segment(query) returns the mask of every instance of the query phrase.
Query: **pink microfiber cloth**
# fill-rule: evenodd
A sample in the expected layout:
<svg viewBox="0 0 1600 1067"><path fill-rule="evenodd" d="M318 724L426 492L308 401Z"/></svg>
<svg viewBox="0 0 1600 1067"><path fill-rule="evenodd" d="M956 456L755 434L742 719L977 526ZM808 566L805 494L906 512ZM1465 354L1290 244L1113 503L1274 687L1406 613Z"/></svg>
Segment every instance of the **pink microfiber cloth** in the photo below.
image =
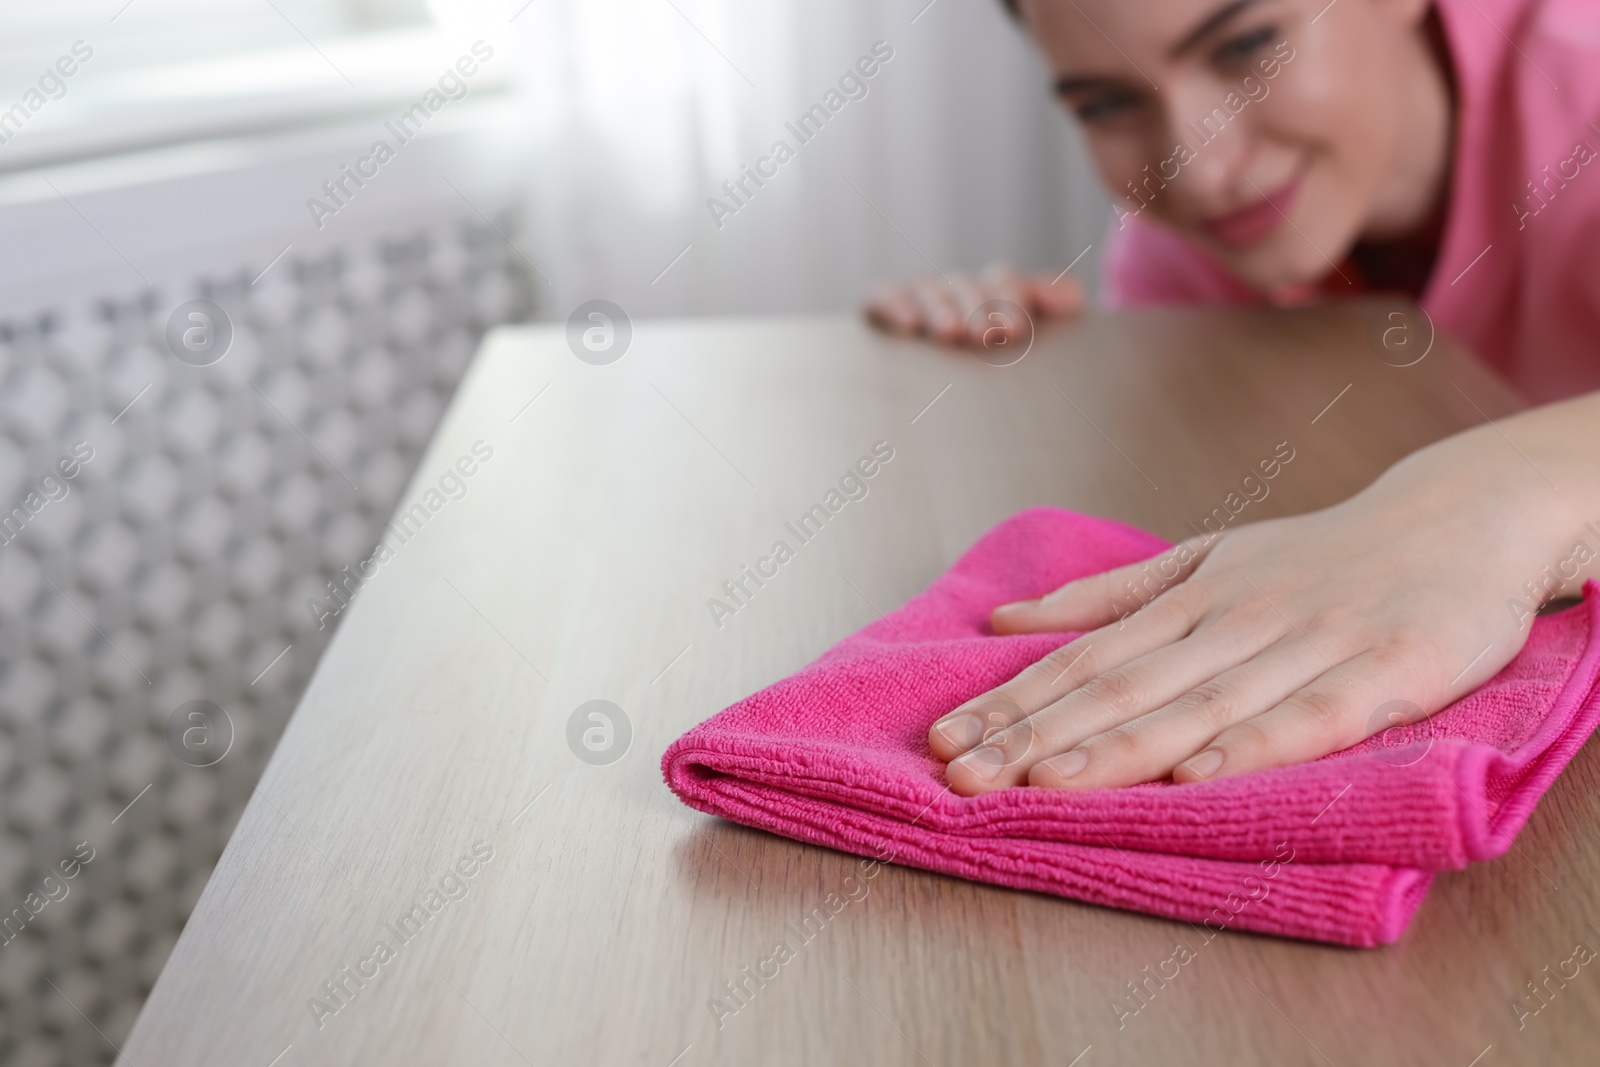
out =
<svg viewBox="0 0 1600 1067"><path fill-rule="evenodd" d="M951 793L925 739L933 720L1004 681L1071 638L1066 634L993 636L986 621L995 605L1041 595L1067 581L1159 554L1168 543L1125 525L1046 507L1021 512L990 531L923 594L836 645L808 667L716 714L671 744L661 761L668 786L693 808L802 841L967 878L1200 923L1364 947L1397 940L1437 872L1503 854L1540 797L1594 728L1599 710L1595 625L1600 596L1591 582L1582 607L1535 620L1525 649L1487 685L1408 731L1404 748L1383 735L1311 763L1196 784L1155 783L1119 789L1064 791L1019 787L967 799Z"/></svg>

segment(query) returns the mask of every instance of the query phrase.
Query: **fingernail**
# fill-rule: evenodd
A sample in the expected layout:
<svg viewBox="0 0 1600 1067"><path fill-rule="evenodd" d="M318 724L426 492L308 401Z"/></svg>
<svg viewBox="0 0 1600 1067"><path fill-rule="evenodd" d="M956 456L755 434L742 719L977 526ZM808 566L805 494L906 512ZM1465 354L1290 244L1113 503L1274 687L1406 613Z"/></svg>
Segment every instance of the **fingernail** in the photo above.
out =
<svg viewBox="0 0 1600 1067"><path fill-rule="evenodd" d="M1183 764L1191 773L1202 778L1210 777L1220 768L1224 761L1224 754L1221 750L1213 749L1207 749Z"/></svg>
<svg viewBox="0 0 1600 1067"><path fill-rule="evenodd" d="M979 744L982 739L982 721L980 717L970 714L961 714L935 724L938 734L957 750L963 752Z"/></svg>
<svg viewBox="0 0 1600 1067"><path fill-rule="evenodd" d="M981 781L988 782L995 779L1006 762L1004 752L998 745L986 744L969 752L952 762L951 766L960 766Z"/></svg>
<svg viewBox="0 0 1600 1067"><path fill-rule="evenodd" d="M1050 770L1061 778L1069 778L1079 773L1087 765L1089 758L1088 751L1081 749L1076 749L1045 762Z"/></svg>
<svg viewBox="0 0 1600 1067"><path fill-rule="evenodd" d="M1038 600L1024 600L1001 605L994 609L993 615L1006 616L1020 613L1038 606Z"/></svg>

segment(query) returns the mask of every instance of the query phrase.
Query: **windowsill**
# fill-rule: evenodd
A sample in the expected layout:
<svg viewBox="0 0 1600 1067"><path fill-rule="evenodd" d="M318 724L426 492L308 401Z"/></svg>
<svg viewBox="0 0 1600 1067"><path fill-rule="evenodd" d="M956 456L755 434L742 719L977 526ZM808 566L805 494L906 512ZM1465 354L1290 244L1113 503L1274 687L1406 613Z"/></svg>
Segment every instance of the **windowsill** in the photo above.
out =
<svg viewBox="0 0 1600 1067"><path fill-rule="evenodd" d="M0 174L215 138L274 132L402 109L417 101L449 70L465 86L467 99L505 91L510 82L510 57L478 64L474 75L463 77L453 67L463 55L469 58L472 41L430 27L365 35L320 46L322 55L306 46L268 49L227 58L120 72L70 88L65 97L47 102L11 140L0 145Z"/></svg>

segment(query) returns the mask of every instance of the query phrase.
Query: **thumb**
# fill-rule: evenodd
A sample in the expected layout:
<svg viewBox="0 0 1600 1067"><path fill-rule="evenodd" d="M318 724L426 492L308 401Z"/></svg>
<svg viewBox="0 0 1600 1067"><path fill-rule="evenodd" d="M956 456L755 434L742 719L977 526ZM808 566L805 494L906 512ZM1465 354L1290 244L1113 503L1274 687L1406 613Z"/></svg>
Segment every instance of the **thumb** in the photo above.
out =
<svg viewBox="0 0 1600 1067"><path fill-rule="evenodd" d="M1072 317L1081 312L1085 302L1085 291L1077 277L1069 273L1053 279L1047 276L1033 276L1024 280L1023 287L1030 309L1044 317Z"/></svg>
<svg viewBox="0 0 1600 1067"><path fill-rule="evenodd" d="M991 615L991 628L996 635L1067 631L1084 632L1105 626L1136 611L1168 589L1186 580L1220 539L1217 535L1188 539L1155 557L1070 582L1041 598L998 606Z"/></svg>

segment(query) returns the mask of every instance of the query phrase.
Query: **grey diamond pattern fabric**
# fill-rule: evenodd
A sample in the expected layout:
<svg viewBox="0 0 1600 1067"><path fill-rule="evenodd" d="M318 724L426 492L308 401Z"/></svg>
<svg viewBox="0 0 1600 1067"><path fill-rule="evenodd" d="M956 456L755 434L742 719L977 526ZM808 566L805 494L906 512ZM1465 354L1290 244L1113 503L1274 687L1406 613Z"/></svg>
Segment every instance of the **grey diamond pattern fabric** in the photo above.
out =
<svg viewBox="0 0 1600 1067"><path fill-rule="evenodd" d="M423 227L306 258L290 253L259 278L219 270L0 320L0 605L0 1062L18 1065L111 1063L203 887L334 627L319 630L305 603L345 566L369 553L485 329L532 317L536 278L505 236L514 221L474 219ZM209 299L227 310L234 335L226 355L210 366L188 366L168 350L165 325L171 309L187 299ZM188 717L193 700L222 710L226 724ZM173 737L213 742L199 758Z"/></svg>

